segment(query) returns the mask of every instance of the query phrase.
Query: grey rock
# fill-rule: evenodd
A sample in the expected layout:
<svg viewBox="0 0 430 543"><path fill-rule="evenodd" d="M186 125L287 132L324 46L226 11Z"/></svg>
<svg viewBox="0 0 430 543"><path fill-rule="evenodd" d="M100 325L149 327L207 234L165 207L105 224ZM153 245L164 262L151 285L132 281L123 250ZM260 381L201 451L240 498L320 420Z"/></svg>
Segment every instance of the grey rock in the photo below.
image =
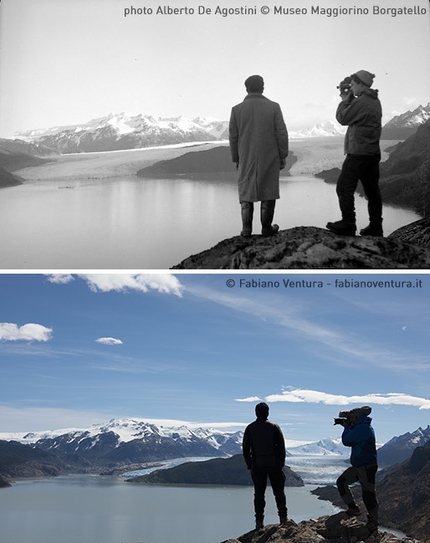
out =
<svg viewBox="0 0 430 543"><path fill-rule="evenodd" d="M415 242L414 244L396 238L393 234L386 238L377 237L339 236L323 228L301 226L281 231L268 239L256 234L248 238L238 236L222 241L210 249L189 257L172 269L342 269L430 269L430 247ZM416 240L420 239L422 229L414 233Z"/></svg>

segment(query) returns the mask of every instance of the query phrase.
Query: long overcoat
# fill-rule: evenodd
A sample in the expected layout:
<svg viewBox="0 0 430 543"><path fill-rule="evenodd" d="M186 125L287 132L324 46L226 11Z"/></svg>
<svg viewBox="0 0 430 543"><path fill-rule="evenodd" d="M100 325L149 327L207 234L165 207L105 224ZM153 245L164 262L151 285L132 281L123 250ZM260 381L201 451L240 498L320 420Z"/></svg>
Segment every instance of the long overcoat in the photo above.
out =
<svg viewBox="0 0 430 543"><path fill-rule="evenodd" d="M250 202L279 199L279 179L281 160L288 156L288 133L279 104L270 100L259 93L249 93L242 102L232 108L229 126L229 139L232 161L238 163L238 180L239 200Z"/></svg>

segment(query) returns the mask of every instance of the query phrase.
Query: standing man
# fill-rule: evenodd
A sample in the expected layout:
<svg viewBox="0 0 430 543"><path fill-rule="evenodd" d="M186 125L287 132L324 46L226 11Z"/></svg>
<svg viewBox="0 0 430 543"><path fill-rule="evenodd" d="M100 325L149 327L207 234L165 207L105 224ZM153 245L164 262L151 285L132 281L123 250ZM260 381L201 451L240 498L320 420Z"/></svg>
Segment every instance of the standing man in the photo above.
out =
<svg viewBox="0 0 430 543"><path fill-rule="evenodd" d="M363 501L367 510L367 528L372 532L378 529L378 512L379 508L375 488L375 477L378 468L375 435L371 423L372 419L368 416L371 411L371 407L365 406L360 408L356 408L348 412L345 420L336 419L335 423L343 424L342 443L346 446L351 447L351 454L350 459L351 465L337 480L337 486L341 497L348 507L346 514L357 516L361 513L348 486L358 481L361 485Z"/></svg>
<svg viewBox="0 0 430 543"><path fill-rule="evenodd" d="M252 75L245 82L245 86L248 93L243 102L232 108L229 127L229 138L231 154L239 173L238 186L242 220L242 230L241 235L247 237L252 234L252 225L254 206L254 202L261 201L261 213L262 235L267 237L277 233L279 229L278 225L272 224L273 220L276 200L279 196L279 173L285 166L285 160L288 155L288 133L279 104L274 102L263 96L264 84L263 78L258 75Z"/></svg>
<svg viewBox="0 0 430 543"><path fill-rule="evenodd" d="M338 235L355 235L356 229L356 220L354 200L354 194L360 179L368 201L369 225L360 231L361 236L383 236L382 221L382 201L379 186L379 165L381 157L380 146L382 109L378 96L378 91L370 88L375 76L367 71L361 70L351 76L351 86L350 91L345 93L341 92L341 101L336 112L336 119L341 125L348 126L345 138L345 158L336 188L343 220L327 223L327 228Z"/></svg>
<svg viewBox="0 0 430 543"><path fill-rule="evenodd" d="M276 424L268 421L269 409L268 405L262 401L255 407L256 420L246 427L243 439L243 454L247 467L250 471L254 485L254 505L256 529L261 529L264 525L265 493L267 485L267 478L269 478L276 503L281 525L287 521L286 495L284 490L285 476L283 469L286 455L284 438L280 427Z"/></svg>

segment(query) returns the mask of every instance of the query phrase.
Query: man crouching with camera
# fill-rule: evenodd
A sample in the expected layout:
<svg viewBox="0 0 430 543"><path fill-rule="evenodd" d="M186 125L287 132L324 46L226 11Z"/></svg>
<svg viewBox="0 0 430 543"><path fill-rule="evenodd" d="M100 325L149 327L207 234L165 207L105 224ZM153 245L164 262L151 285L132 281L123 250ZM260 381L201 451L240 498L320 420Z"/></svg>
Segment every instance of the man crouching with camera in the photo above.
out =
<svg viewBox="0 0 430 543"><path fill-rule="evenodd" d="M350 458L351 466L343 472L337 480L337 486L341 497L348 507L346 514L353 516L360 516L360 511L352 495L349 485L357 482L361 484L363 501L367 510L367 527L370 532L378 530L378 513L379 507L376 496L375 485L375 476L378 469L375 434L371 424L372 419L368 416L371 412L371 407L365 406L348 411L341 411L333 424L343 425L342 442L345 446L351 447L351 454Z"/></svg>

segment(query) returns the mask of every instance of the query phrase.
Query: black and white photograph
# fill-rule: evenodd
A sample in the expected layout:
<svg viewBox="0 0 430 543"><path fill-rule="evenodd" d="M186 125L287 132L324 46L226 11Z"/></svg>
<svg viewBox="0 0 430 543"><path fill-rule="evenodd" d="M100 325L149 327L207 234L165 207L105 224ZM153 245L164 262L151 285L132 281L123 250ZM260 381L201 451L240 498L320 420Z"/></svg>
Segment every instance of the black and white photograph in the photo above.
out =
<svg viewBox="0 0 430 543"><path fill-rule="evenodd" d="M329 0L240 4L213 1L162 4L152 0L129 2L122 0L3 0L0 4L0 139L0 269L306 269L383 268L421 269L430 267L428 244L430 112L430 10L427 0L417 0L413 6L401 0L363 0L354 4Z"/></svg>

